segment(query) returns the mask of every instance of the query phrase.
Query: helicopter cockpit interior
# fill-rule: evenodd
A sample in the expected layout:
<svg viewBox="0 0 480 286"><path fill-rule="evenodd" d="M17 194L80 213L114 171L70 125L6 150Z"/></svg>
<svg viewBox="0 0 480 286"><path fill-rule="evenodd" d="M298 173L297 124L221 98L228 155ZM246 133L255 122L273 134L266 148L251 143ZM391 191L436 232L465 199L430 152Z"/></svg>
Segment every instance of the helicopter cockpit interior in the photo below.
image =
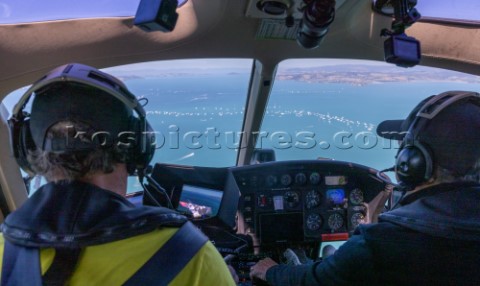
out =
<svg viewBox="0 0 480 286"><path fill-rule="evenodd" d="M453 1L401 0L189 0L85 1L84 5L71 1L25 5L0 0L0 56L3 64L0 73L1 116L0 141L3 147L11 144L8 120L21 95L48 70L67 63L78 62L94 66L119 78L140 101L155 132L157 149L142 185L135 176L130 177L128 198L132 203L171 208L185 215L209 237L227 262L235 268L243 285L250 285L249 268L259 260L267 256L286 263L285 250L290 249L303 254L306 260L319 260L329 255L350 237L359 224L375 223L380 213L393 207L401 195L395 192L396 176L386 172L393 164L399 143L378 137L374 130L385 119L405 118L416 103L428 96L450 90L480 90L480 53L475 52L480 43L479 18L471 13L479 5L471 1L456 5ZM46 180L22 172L10 147L0 149L0 207L3 218L20 206Z"/></svg>

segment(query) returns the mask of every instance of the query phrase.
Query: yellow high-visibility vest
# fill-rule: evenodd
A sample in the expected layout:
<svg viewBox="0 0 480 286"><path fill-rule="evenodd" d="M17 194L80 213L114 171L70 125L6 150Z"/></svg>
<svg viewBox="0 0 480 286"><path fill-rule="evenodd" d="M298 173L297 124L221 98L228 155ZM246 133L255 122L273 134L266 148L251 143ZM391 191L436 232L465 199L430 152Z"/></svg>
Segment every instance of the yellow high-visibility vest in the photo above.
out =
<svg viewBox="0 0 480 286"><path fill-rule="evenodd" d="M165 227L148 233L125 239L108 243L87 247L80 256L77 266L70 280L69 285L122 285L142 267L174 234L179 228ZM235 285L232 276L222 258L211 242L208 241L172 281L169 285ZM54 259L55 251L51 247L40 251L42 275L47 271ZM0 234L0 257L3 257L4 239ZM0 270L2 266L2 259L0 259ZM172 257L172 261L176 258Z"/></svg>

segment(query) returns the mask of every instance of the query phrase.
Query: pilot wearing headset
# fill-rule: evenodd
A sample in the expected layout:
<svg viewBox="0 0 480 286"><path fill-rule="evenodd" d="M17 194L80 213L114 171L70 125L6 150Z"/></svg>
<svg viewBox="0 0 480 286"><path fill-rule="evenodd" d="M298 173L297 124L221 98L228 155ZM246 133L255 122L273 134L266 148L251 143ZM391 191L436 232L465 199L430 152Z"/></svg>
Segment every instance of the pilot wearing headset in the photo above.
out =
<svg viewBox="0 0 480 286"><path fill-rule="evenodd" d="M135 206L125 199L128 175L136 173L142 176L155 151L154 135L145 117L145 111L138 101L118 79L91 67L79 64L69 64L57 68L33 84L15 107L10 122L13 151L18 163L27 173L45 176L48 183L37 190L22 206L7 217L1 228L0 247L2 285L231 285L235 285L229 270L220 255L210 241L184 217L169 209L158 207ZM29 114L25 109L30 102L32 107Z"/></svg>
<svg viewBox="0 0 480 286"><path fill-rule="evenodd" d="M354 235L332 255L320 262L295 266L279 265L269 258L260 261L251 268L251 276L265 280L272 285L479 285L480 279L480 188L479 180L480 161L480 94L472 92L452 91L427 98L418 105L405 120L391 120L382 122L377 129L378 136L401 141L394 168L399 183L397 187L406 193L394 209L379 216L378 224L361 225L356 229Z"/></svg>

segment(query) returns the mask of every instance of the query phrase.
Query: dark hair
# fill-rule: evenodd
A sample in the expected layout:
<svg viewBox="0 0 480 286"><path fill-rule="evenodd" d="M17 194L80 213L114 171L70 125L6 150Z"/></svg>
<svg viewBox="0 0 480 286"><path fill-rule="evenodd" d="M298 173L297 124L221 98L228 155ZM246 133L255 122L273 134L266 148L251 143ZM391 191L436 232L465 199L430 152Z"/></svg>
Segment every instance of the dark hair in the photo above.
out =
<svg viewBox="0 0 480 286"><path fill-rule="evenodd" d="M113 172L116 164L121 163L125 163L127 158L127 150L119 148L115 145L103 148L99 147L94 149L77 151L75 150L63 152L53 152L45 151L39 148L33 151L29 151L27 158L36 174L44 176L49 181L54 181L65 180L70 181L99 172L104 173L109 173ZM59 138L74 138L71 136L81 137L81 140L88 142L94 133L94 130L89 126L81 122L62 121L53 125L49 130L46 137L50 139ZM77 130L83 132L75 134Z"/></svg>
<svg viewBox="0 0 480 286"><path fill-rule="evenodd" d="M438 166L434 172L434 177L437 182L446 182L444 183L451 182L459 181L468 182L473 182L480 183L480 157L471 169L467 173L463 174L457 174L457 173L442 167Z"/></svg>

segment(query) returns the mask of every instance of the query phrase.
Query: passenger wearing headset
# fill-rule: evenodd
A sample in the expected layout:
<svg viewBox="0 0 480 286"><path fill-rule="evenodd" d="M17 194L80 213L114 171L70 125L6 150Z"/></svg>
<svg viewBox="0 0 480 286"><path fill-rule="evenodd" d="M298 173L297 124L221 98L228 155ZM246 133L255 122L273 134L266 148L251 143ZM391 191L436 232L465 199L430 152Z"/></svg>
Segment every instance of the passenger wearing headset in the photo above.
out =
<svg viewBox="0 0 480 286"><path fill-rule="evenodd" d="M221 256L209 240L184 217L171 210L159 207L136 207L125 199L128 175L135 172L141 176L152 158L155 150L155 137L145 117L145 111L138 101L118 79L88 66L77 64L69 64L55 69L35 83L25 94L15 108L10 121L14 154L21 167L27 172L44 176L49 182L40 188L18 209L9 215L2 226L2 236L0 240L0 257L3 257L1 281L2 285L230 285L235 284L229 271ZM25 108L31 101L31 112Z"/></svg>
<svg viewBox="0 0 480 286"><path fill-rule="evenodd" d="M472 92L452 91L427 98L418 105L405 120L391 120L382 122L376 130L379 135L386 138L401 141L394 168L399 183L398 188L404 191L405 195L394 209L380 215L377 224L361 225L356 229L354 235L332 255L320 262L300 266L279 265L270 258L262 260L252 267L250 276L268 281L272 285L479 285L480 279L480 188L479 180L480 161L480 94Z"/></svg>

